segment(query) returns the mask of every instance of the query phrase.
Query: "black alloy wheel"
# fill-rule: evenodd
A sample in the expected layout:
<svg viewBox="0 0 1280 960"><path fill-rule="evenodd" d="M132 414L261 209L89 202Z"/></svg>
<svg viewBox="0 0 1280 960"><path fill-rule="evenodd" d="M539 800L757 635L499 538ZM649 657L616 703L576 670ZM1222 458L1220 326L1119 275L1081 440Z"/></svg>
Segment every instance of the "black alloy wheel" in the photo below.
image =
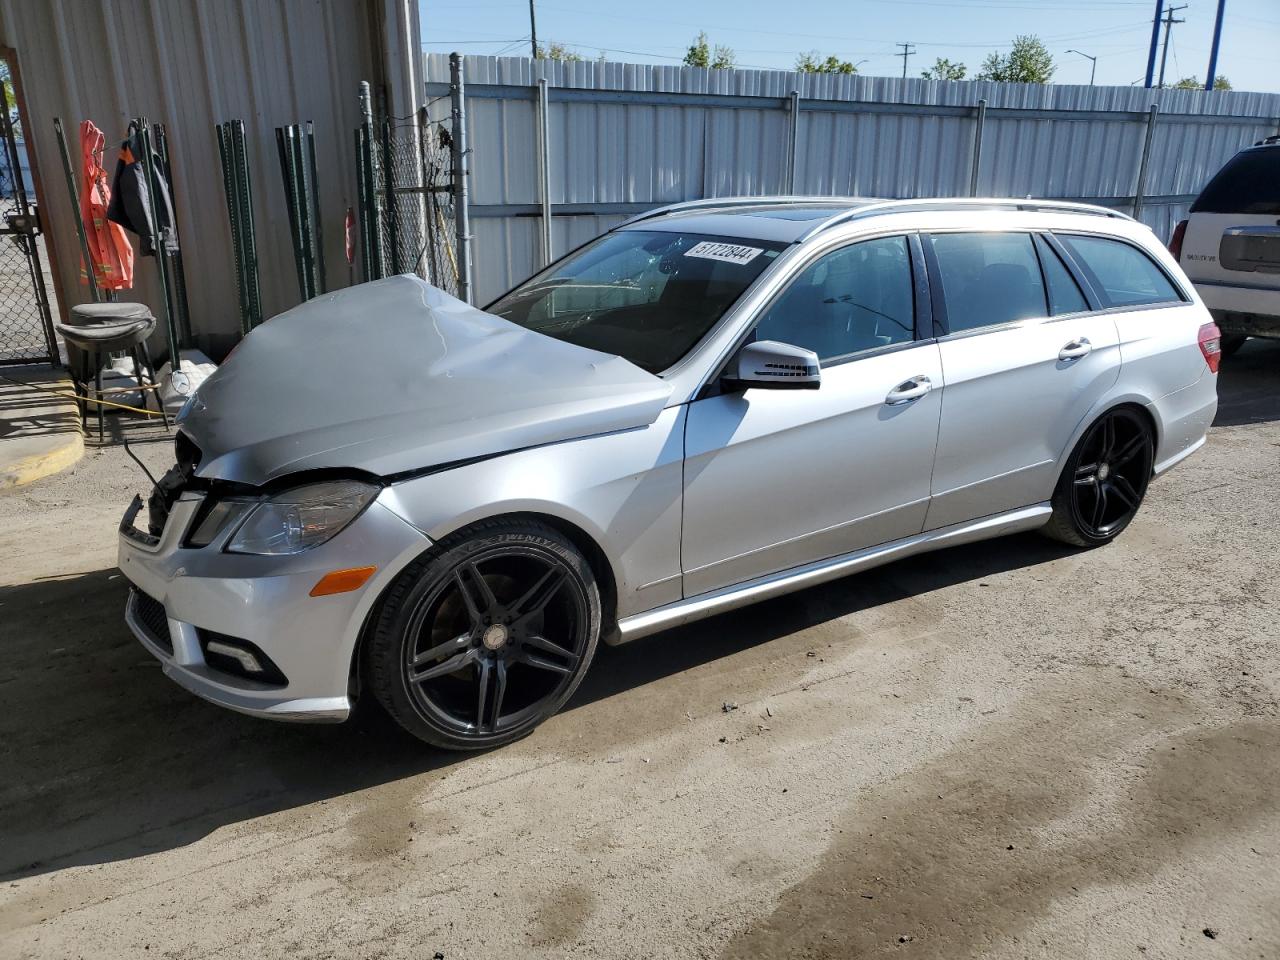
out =
<svg viewBox="0 0 1280 960"><path fill-rule="evenodd" d="M495 746L521 737L559 709L577 687L595 651L600 629L600 596L591 568L578 550L551 528L531 522L495 521L480 524L447 541L404 573L386 600L369 650L371 683L379 699L407 730L435 745L455 749L476 749Z"/></svg>
<svg viewBox="0 0 1280 960"><path fill-rule="evenodd" d="M1152 473L1154 443L1149 421L1137 409L1123 407L1107 412L1087 430L1068 461L1053 501L1054 513L1044 532L1051 536L1077 546L1094 546L1110 542L1130 523L1142 503Z"/></svg>

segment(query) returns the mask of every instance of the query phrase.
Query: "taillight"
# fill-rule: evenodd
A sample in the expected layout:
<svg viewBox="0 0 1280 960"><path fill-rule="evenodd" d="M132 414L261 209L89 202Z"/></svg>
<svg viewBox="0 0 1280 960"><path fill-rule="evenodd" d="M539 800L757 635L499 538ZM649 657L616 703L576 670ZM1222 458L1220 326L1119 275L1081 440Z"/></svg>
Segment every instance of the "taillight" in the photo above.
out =
<svg viewBox="0 0 1280 960"><path fill-rule="evenodd" d="M1169 241L1168 248L1176 260L1180 261L1183 243L1188 223L1185 219L1178 222Z"/></svg>
<svg viewBox="0 0 1280 960"><path fill-rule="evenodd" d="M1221 332L1215 323L1211 322L1200 326L1198 333L1198 344L1208 366L1210 370L1216 374L1218 372L1221 356Z"/></svg>

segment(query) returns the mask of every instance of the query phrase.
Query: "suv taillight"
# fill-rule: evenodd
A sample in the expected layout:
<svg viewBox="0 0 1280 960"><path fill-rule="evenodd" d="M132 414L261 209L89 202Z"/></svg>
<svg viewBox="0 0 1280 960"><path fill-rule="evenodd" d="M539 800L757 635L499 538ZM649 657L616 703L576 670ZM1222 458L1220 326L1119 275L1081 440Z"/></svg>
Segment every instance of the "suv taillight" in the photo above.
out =
<svg viewBox="0 0 1280 960"><path fill-rule="evenodd" d="M1169 241L1168 248L1176 260L1180 261L1183 243L1188 223L1185 219L1178 222Z"/></svg>
<svg viewBox="0 0 1280 960"><path fill-rule="evenodd" d="M1211 322L1200 326L1198 333L1198 344L1208 366L1211 372L1218 373L1221 356L1221 332L1215 323Z"/></svg>

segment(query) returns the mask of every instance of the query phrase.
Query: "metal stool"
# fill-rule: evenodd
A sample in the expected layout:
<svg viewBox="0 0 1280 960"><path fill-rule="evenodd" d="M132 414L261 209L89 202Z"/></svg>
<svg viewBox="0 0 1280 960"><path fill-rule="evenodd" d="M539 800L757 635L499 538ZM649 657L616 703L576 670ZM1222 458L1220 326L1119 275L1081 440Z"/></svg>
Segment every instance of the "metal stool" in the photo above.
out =
<svg viewBox="0 0 1280 960"><path fill-rule="evenodd" d="M137 387L145 410L148 392L155 393L157 407L168 431L169 419L159 395L159 388L146 340L156 327L156 320L144 303L103 302L71 306L68 324L57 323L57 328L67 342L77 347L82 356L78 373L72 373L77 395L83 398L80 403L82 427L87 433L87 414L90 387L89 382L90 372L94 377L94 399L102 399L104 394L134 392L134 387L117 387L104 390L102 386L102 363L112 352L127 351L132 359ZM97 403L99 442L105 438L103 406ZM144 362L150 385L143 381Z"/></svg>

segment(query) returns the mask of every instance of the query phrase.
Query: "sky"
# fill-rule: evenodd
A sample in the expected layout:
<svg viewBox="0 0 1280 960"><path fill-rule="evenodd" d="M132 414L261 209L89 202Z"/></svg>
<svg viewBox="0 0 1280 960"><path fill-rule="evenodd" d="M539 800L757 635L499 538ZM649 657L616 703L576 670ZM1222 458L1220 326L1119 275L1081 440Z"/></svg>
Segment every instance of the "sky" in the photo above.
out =
<svg viewBox="0 0 1280 960"><path fill-rule="evenodd" d="M1007 52L1017 34L1036 34L1056 58L1055 83L1088 84L1091 62L1068 48L1097 57L1097 84L1143 83L1155 0L808 0L645 0L641 3L606 0L535 0L539 43L561 42L591 60L603 53L610 61L677 64L699 30L705 30L711 42L734 48L738 65L791 70L799 53L814 51L858 63L862 75L902 76L903 63L897 42L913 43L916 51L907 62L908 76L917 76L939 56L966 64L972 77L988 52ZM420 0L423 42L428 51L529 56L529 0ZM1239 90L1280 92L1280 0L1227 0L1218 70ZM1166 7L1188 5L1174 15L1186 21L1173 27L1166 76L1168 84L1187 76L1205 77L1217 0L1166 0Z"/></svg>

